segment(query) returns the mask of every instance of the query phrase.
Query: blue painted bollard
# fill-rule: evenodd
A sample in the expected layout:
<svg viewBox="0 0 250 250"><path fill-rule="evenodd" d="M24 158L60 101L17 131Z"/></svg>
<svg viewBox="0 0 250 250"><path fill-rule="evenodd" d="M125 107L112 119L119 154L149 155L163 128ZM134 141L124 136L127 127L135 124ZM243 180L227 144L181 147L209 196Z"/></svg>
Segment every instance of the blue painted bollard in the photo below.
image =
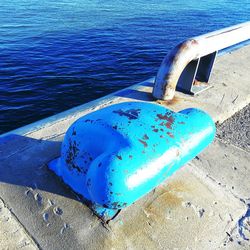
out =
<svg viewBox="0 0 250 250"><path fill-rule="evenodd" d="M215 135L215 126L210 116L200 110L194 109L186 109L176 113L156 104L139 102L127 102L113 105L83 116L71 125L66 134L62 144L61 157L49 163L49 167L68 185L76 192L80 194L90 203L93 210L97 215L105 220L112 218L119 210L128 206L152 190L186 163L192 159L211 143Z"/></svg>

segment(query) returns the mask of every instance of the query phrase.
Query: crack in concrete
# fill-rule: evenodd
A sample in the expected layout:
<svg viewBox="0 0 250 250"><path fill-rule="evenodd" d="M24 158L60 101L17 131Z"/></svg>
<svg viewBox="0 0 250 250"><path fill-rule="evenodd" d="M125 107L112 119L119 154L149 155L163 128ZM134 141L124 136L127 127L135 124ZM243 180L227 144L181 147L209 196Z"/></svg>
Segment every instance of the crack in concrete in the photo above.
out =
<svg viewBox="0 0 250 250"><path fill-rule="evenodd" d="M250 233L250 202L249 204L245 204L247 205L247 209L245 214L238 220L238 230L239 234L244 240L248 241L250 240L246 235L244 231L246 230L247 231Z"/></svg>
<svg viewBox="0 0 250 250"><path fill-rule="evenodd" d="M206 177L222 187L223 187L226 192L231 194L231 195L242 203L243 203L246 208L246 211L237 221L236 227L231 230L231 234L232 234L233 231L238 228L238 232L241 238L246 241L249 241L250 239L245 236L244 230L248 230L246 231L250 232L250 208L250 203L247 202L250 198L242 198L235 194L232 190L227 188L227 185L224 184L224 185L219 182L214 178L208 174L206 174ZM246 222L247 223L249 228L245 225L245 220L249 220L249 221ZM232 237L230 234L230 237L229 236L227 237L229 241L233 241L229 238Z"/></svg>
<svg viewBox="0 0 250 250"><path fill-rule="evenodd" d="M224 184L218 181L213 177L203 170L197 168L194 163L189 163L195 170L196 174L199 175L204 178L204 177L209 179L212 183L216 184L217 188L219 185L225 193L232 195L232 196L243 204L244 204L246 210L242 216L236 220L237 222L235 226L231 229L230 233L226 237L224 241L224 246L226 245L225 244L232 241L232 235L235 230L237 230L240 237L247 243L250 239L245 236L244 230L246 230L250 233L250 198L244 198L240 197L236 194ZM246 222L248 226L244 225L246 220L249 220L249 221ZM238 242L240 245L239 241Z"/></svg>
<svg viewBox="0 0 250 250"><path fill-rule="evenodd" d="M235 148L235 149L240 150L247 154L249 154L249 151L248 151L241 147L230 142L231 141L224 140L220 138L216 135L216 140L217 140L226 145L228 145Z"/></svg>

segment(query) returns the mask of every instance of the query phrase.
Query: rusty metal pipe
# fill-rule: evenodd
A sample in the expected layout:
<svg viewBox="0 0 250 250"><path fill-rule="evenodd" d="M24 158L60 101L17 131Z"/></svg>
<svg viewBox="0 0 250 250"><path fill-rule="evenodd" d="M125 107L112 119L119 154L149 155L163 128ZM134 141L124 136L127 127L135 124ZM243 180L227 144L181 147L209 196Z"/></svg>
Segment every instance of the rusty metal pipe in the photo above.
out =
<svg viewBox="0 0 250 250"><path fill-rule="evenodd" d="M250 21L244 23L233 26L203 35L192 38L185 41L176 46L173 50L168 53L162 62L157 74L153 90L153 96L158 99L165 100L169 100L173 99L178 81L182 73L190 62L197 60L203 57L211 54L220 50L250 39Z"/></svg>

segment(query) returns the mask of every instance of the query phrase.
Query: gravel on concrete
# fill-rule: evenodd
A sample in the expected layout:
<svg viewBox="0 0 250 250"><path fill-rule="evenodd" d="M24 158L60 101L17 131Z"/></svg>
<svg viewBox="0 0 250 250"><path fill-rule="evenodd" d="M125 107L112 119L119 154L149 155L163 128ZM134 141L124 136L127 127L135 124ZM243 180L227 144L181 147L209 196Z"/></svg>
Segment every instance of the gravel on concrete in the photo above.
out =
<svg viewBox="0 0 250 250"><path fill-rule="evenodd" d="M250 104L249 104L244 108L242 109L234 115L221 124L217 126L217 137L227 143L229 143L239 147L248 152L250 152Z"/></svg>

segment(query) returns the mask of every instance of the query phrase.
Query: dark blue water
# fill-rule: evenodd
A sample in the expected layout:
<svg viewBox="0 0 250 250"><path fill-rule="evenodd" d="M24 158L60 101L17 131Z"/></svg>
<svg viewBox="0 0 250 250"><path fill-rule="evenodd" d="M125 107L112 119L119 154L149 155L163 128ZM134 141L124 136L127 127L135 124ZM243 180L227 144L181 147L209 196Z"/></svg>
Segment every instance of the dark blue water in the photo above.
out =
<svg viewBox="0 0 250 250"><path fill-rule="evenodd" d="M250 0L235 1L223 0L193 1L189 0L171 1L135 0L131 1L111 0L104 1L96 0L56 0L16 0L8 1L0 0L0 133L5 132L105 95L109 93L144 80L155 75L160 63L167 51L179 42L189 37L250 20Z"/></svg>

